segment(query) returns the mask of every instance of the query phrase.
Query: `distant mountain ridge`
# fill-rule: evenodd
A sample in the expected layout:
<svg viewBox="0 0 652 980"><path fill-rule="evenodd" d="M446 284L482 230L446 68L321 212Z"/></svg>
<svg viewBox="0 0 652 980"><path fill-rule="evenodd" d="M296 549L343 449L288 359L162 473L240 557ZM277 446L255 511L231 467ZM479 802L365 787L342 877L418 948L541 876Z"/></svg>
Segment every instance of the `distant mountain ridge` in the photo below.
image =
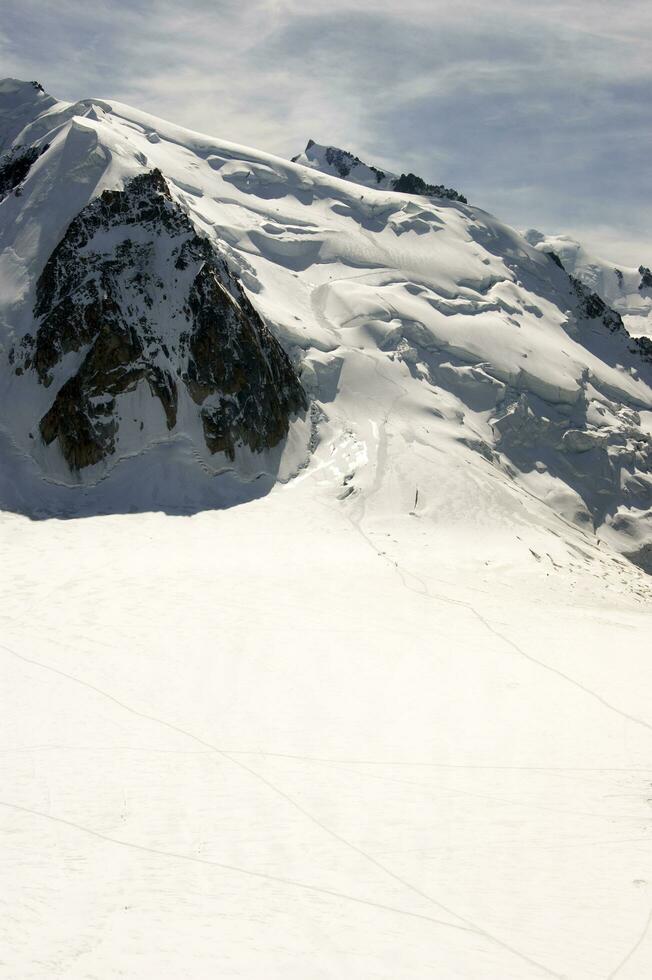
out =
<svg viewBox="0 0 652 980"><path fill-rule="evenodd" d="M364 163L354 153L331 146L318 144L310 138L303 153L292 158L292 162L297 162L327 174L340 177L361 185L378 189L395 191L401 193L442 198L468 204L466 197L455 190L444 186L430 184L412 173L395 174Z"/></svg>

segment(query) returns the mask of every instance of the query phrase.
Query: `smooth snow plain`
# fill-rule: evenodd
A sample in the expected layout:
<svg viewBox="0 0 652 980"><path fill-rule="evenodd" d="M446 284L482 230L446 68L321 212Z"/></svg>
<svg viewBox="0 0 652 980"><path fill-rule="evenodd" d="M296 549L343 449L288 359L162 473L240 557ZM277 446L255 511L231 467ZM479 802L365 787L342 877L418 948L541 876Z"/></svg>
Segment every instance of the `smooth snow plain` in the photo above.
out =
<svg viewBox="0 0 652 980"><path fill-rule="evenodd" d="M321 466L247 505L185 517L151 513L41 522L3 513L0 539L3 574L1 663L6 697L2 715L3 971L10 977L322 978L643 978L652 964L650 855L652 848L652 744L649 586L644 574L568 527L521 490L492 497L468 475L469 466L424 462L455 503L437 517L402 505L402 453L390 464L383 440L399 439L389 421L357 473L367 492L338 499L332 489L360 458L360 445L325 446Z"/></svg>
<svg viewBox="0 0 652 980"><path fill-rule="evenodd" d="M0 665L3 675L0 812L3 864L0 970L9 978L213 980L524 980L551 977L641 980L652 973L652 665L650 655L650 578L618 554L619 541L581 519L582 497L541 466L518 473L476 450L491 432L488 420L498 374L558 403L576 396L588 364L594 399L630 398L651 428L650 390L641 378L587 350L566 333L549 292L533 293L532 282L558 276L551 262L483 212L382 193L361 202L360 189L258 153L188 133L116 104L55 105L35 126L64 125L39 165L53 187L62 169L73 189L38 235L38 170L27 179L18 246L4 252L5 321L33 287L30 276L65 225L67 208L145 164L160 165L197 222L226 242L254 301L287 344L304 352L304 378L318 407L311 420L298 420L275 470L247 483L209 469L185 434L123 457L85 485L63 485L59 460L29 455L29 392L12 379L3 405L16 408L17 426L2 441L0 536ZM452 352L453 364L431 364L451 384L434 390L393 331L421 337L419 323ZM455 361L455 351L488 363L494 373L483 377ZM504 255L530 273L526 282L505 271Z"/></svg>

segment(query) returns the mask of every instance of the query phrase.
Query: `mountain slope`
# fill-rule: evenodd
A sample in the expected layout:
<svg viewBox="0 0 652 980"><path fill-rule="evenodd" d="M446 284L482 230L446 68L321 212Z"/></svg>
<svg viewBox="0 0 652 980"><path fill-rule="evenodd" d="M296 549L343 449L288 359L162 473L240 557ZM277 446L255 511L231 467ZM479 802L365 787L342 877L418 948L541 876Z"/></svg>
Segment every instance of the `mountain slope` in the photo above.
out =
<svg viewBox="0 0 652 980"><path fill-rule="evenodd" d="M533 229L524 232L526 240L538 249L545 252L554 252L559 258L567 272L580 280L592 291L596 293L611 307L621 315L628 331L634 336L652 336L652 274L648 268L642 265L637 268L625 268L597 257L577 241L568 236L546 236Z"/></svg>
<svg viewBox="0 0 652 980"><path fill-rule="evenodd" d="M49 102L36 116L31 103L9 154L33 152L27 171L0 205L0 324L3 346L0 406L12 474L3 491L6 506L61 509L132 507L145 491L127 473L163 463L170 475L157 490L158 505L200 507L219 503L221 484L247 497L272 485L319 464L319 442L327 436L340 446L352 438L367 461L357 484L348 473L347 491L363 493L380 449L374 427L396 412L404 440L444 453L452 472L467 467L481 482L518 483L565 518L593 529L645 564L650 538L652 364L646 343L629 337L620 319L551 259L487 213L456 201L368 189L253 150L194 134L117 103L85 101L73 105ZM401 492L437 509L446 503L415 461ZM221 303L218 327L207 323Z"/></svg>

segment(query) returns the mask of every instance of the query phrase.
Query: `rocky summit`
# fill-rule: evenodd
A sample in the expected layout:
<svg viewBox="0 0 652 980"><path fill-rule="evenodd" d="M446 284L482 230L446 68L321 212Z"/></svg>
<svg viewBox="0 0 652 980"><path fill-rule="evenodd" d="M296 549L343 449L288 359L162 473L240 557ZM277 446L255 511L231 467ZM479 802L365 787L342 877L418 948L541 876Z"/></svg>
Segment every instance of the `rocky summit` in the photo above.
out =
<svg viewBox="0 0 652 980"><path fill-rule="evenodd" d="M395 191L399 193L445 199L467 203L467 198L457 191L442 184L433 184L410 172L399 175L364 162L352 152L331 146L318 144L310 138L303 153L291 158L296 162L330 175L335 175L366 187Z"/></svg>

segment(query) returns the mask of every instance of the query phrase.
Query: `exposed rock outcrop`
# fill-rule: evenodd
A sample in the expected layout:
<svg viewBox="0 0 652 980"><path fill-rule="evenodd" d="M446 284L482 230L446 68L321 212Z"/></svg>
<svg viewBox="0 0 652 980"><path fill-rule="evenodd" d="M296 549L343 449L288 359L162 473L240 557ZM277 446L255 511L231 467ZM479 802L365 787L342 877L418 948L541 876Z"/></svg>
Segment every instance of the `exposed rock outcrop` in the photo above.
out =
<svg viewBox="0 0 652 980"><path fill-rule="evenodd" d="M427 183L421 178L411 173L406 174L401 174L393 183L393 190L399 192L403 193L437 197L467 203L467 198L463 195L451 188L447 188L443 185L434 185Z"/></svg>
<svg viewBox="0 0 652 980"><path fill-rule="evenodd" d="M303 153L292 158L292 162L298 162L329 174L333 174L364 186L399 192L399 193L441 198L467 203L466 197L453 189L440 185L429 184L413 173L394 174L365 163L357 156L350 152L333 146L321 146L310 138Z"/></svg>
<svg viewBox="0 0 652 980"><path fill-rule="evenodd" d="M6 153L0 160L0 201L4 200L11 192L17 190L26 177L32 165L39 156L39 150L34 147L21 147Z"/></svg>
<svg viewBox="0 0 652 980"><path fill-rule="evenodd" d="M641 280L639 286L639 291L642 291L646 289L652 289L652 272L649 267L641 265L638 270L641 276Z"/></svg>
<svg viewBox="0 0 652 980"><path fill-rule="evenodd" d="M578 312L583 318L600 320L610 333L619 333L626 339L629 352L638 356L648 363L652 363L652 341L646 337L633 337L629 334L619 313L606 304L598 294L592 291L578 279L573 276L569 276L574 291L578 299ZM547 253L551 258L554 253Z"/></svg>
<svg viewBox="0 0 652 980"><path fill-rule="evenodd" d="M346 179L349 175L353 167L363 165L360 159L347 151L332 147L328 147L326 151L326 161L337 170L342 178ZM369 168L374 174L378 185L385 179L386 175L383 171L369 164Z"/></svg>
<svg viewBox="0 0 652 980"><path fill-rule="evenodd" d="M240 284L210 241L199 236L185 213L172 198L162 173L156 170L133 177L122 190L108 190L78 213L49 259L38 282L34 314L38 322L34 337L28 335L13 357L16 373L32 368L43 385L60 384L49 411L41 418L40 431L46 445L56 441L73 471L99 462L116 451L120 420L117 400L143 383L162 408L168 430L175 429L180 399L187 392L199 413L208 449L234 458L238 445L258 452L273 447L287 434L291 417L307 407L305 394L289 359L253 307Z"/></svg>
<svg viewBox="0 0 652 980"><path fill-rule="evenodd" d="M577 278L571 275L569 277L574 291L579 300L578 307L581 316L590 319L598 318L610 332L626 332L622 317L608 306L597 293L593 292Z"/></svg>

